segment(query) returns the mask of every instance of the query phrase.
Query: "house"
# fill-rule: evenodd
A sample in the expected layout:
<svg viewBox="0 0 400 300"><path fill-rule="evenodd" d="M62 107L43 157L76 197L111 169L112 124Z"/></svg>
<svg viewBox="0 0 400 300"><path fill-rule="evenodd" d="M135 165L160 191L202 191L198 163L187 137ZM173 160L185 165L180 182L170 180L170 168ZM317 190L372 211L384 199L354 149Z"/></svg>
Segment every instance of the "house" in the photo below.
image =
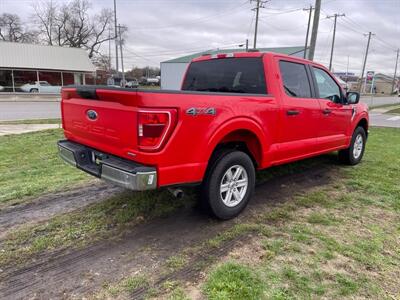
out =
<svg viewBox="0 0 400 300"><path fill-rule="evenodd" d="M29 92L29 90L21 89L21 87L40 81L46 81L52 86L62 86L76 84L94 83L95 68L84 49L54 46L31 44L8 42L2 41L0 45L0 92Z"/></svg>

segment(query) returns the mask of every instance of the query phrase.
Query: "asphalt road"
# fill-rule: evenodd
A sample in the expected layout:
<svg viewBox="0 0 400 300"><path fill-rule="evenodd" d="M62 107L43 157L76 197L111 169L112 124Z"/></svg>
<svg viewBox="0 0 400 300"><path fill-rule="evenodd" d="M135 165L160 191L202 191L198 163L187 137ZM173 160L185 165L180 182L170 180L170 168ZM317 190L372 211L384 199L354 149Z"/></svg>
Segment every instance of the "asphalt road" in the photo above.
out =
<svg viewBox="0 0 400 300"><path fill-rule="evenodd" d="M387 127L391 127L400 128L400 115L394 115L378 113L371 112L370 115L370 123L372 126Z"/></svg>
<svg viewBox="0 0 400 300"><path fill-rule="evenodd" d="M58 102L37 102L0 102L0 121L11 120L33 119L54 118L61 118L60 103Z"/></svg>

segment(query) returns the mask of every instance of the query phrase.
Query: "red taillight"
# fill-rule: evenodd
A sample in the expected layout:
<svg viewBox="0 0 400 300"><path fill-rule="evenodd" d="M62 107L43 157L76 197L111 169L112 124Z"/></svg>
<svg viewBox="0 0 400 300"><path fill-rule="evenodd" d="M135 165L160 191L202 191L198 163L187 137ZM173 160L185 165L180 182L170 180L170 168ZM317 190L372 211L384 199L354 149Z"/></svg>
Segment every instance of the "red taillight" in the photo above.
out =
<svg viewBox="0 0 400 300"><path fill-rule="evenodd" d="M151 151L158 150L163 144L165 140L171 132L175 119L176 111L174 110L157 111L149 110L139 110L138 113L138 143L139 149L147 151Z"/></svg>

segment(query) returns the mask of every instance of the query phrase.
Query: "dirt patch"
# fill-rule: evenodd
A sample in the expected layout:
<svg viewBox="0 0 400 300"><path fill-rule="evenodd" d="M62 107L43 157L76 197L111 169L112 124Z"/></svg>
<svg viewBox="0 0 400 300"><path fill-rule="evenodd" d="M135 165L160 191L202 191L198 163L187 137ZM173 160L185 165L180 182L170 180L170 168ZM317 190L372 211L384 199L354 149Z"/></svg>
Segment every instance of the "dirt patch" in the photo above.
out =
<svg viewBox="0 0 400 300"><path fill-rule="evenodd" d="M67 213L86 206L90 204L103 201L112 195L123 191L123 189L103 182L97 182L89 186L79 187L67 191L49 194L40 197L25 204L13 206L0 210L0 228L2 228L0 235L0 239L6 236L9 231L20 225L25 225L44 221L58 214Z"/></svg>
<svg viewBox="0 0 400 300"><path fill-rule="evenodd" d="M169 257L186 249L200 244L205 241L230 228L237 222L245 222L253 217L254 213L266 210L272 205L292 198L295 193L302 192L329 182L335 166L323 163L304 171L275 178L258 186L252 201L245 213L235 220L220 222L210 218L196 208L188 207L178 210L168 217L156 219L149 223L140 225L127 232L123 237L102 241L83 249L49 254L41 257L37 257L24 267L11 267L0 273L0 298L5 299L28 298L34 297L45 298L81 297L85 295L89 295L106 283L119 281L127 275L140 273L156 278L155 283L156 287L168 280L196 281L199 277L199 268L196 264L211 257L223 257L239 243L244 243L248 237L225 242L221 247L212 247L205 252L196 254L189 259L188 265L170 274L160 274L160 268ZM145 287L133 292L130 297L135 299L144 297L147 291Z"/></svg>

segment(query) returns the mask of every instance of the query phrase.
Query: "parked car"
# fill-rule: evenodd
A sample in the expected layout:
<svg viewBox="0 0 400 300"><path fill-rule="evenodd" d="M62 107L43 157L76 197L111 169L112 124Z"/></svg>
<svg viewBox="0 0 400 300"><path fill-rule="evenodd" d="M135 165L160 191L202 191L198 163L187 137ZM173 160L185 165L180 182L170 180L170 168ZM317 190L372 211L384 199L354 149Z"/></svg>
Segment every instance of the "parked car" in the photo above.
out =
<svg viewBox="0 0 400 300"><path fill-rule="evenodd" d="M138 88L139 86L139 82L135 79L133 80L128 81L125 85L126 88Z"/></svg>
<svg viewBox="0 0 400 300"><path fill-rule="evenodd" d="M90 174L126 188L139 191L167 187L177 194L179 185L200 184L202 198L216 217L223 219L233 218L247 206L255 187L255 171L334 151L339 151L339 160L351 165L358 164L362 160L368 133L369 119L367 106L359 101L360 95L355 92L345 93L333 75L323 66L308 60L274 53L245 52L232 54L207 55L193 60L189 66L182 84L182 91L114 89L100 86L68 88L63 88L61 105L65 139L58 142L60 156L67 162Z"/></svg>
<svg viewBox="0 0 400 300"><path fill-rule="evenodd" d="M152 86L158 85L160 84L160 80L159 75L158 77L150 78L143 77L141 80L141 84L144 85L149 85L147 86L154 85Z"/></svg>
<svg viewBox="0 0 400 300"><path fill-rule="evenodd" d="M21 86L20 88L23 92L36 93L60 93L61 89L61 86L57 86L51 85L46 81L36 81L32 84L28 83Z"/></svg>
<svg viewBox="0 0 400 300"><path fill-rule="evenodd" d="M4 87L0 85L0 93L2 90L3 92L5 88Z"/></svg>

